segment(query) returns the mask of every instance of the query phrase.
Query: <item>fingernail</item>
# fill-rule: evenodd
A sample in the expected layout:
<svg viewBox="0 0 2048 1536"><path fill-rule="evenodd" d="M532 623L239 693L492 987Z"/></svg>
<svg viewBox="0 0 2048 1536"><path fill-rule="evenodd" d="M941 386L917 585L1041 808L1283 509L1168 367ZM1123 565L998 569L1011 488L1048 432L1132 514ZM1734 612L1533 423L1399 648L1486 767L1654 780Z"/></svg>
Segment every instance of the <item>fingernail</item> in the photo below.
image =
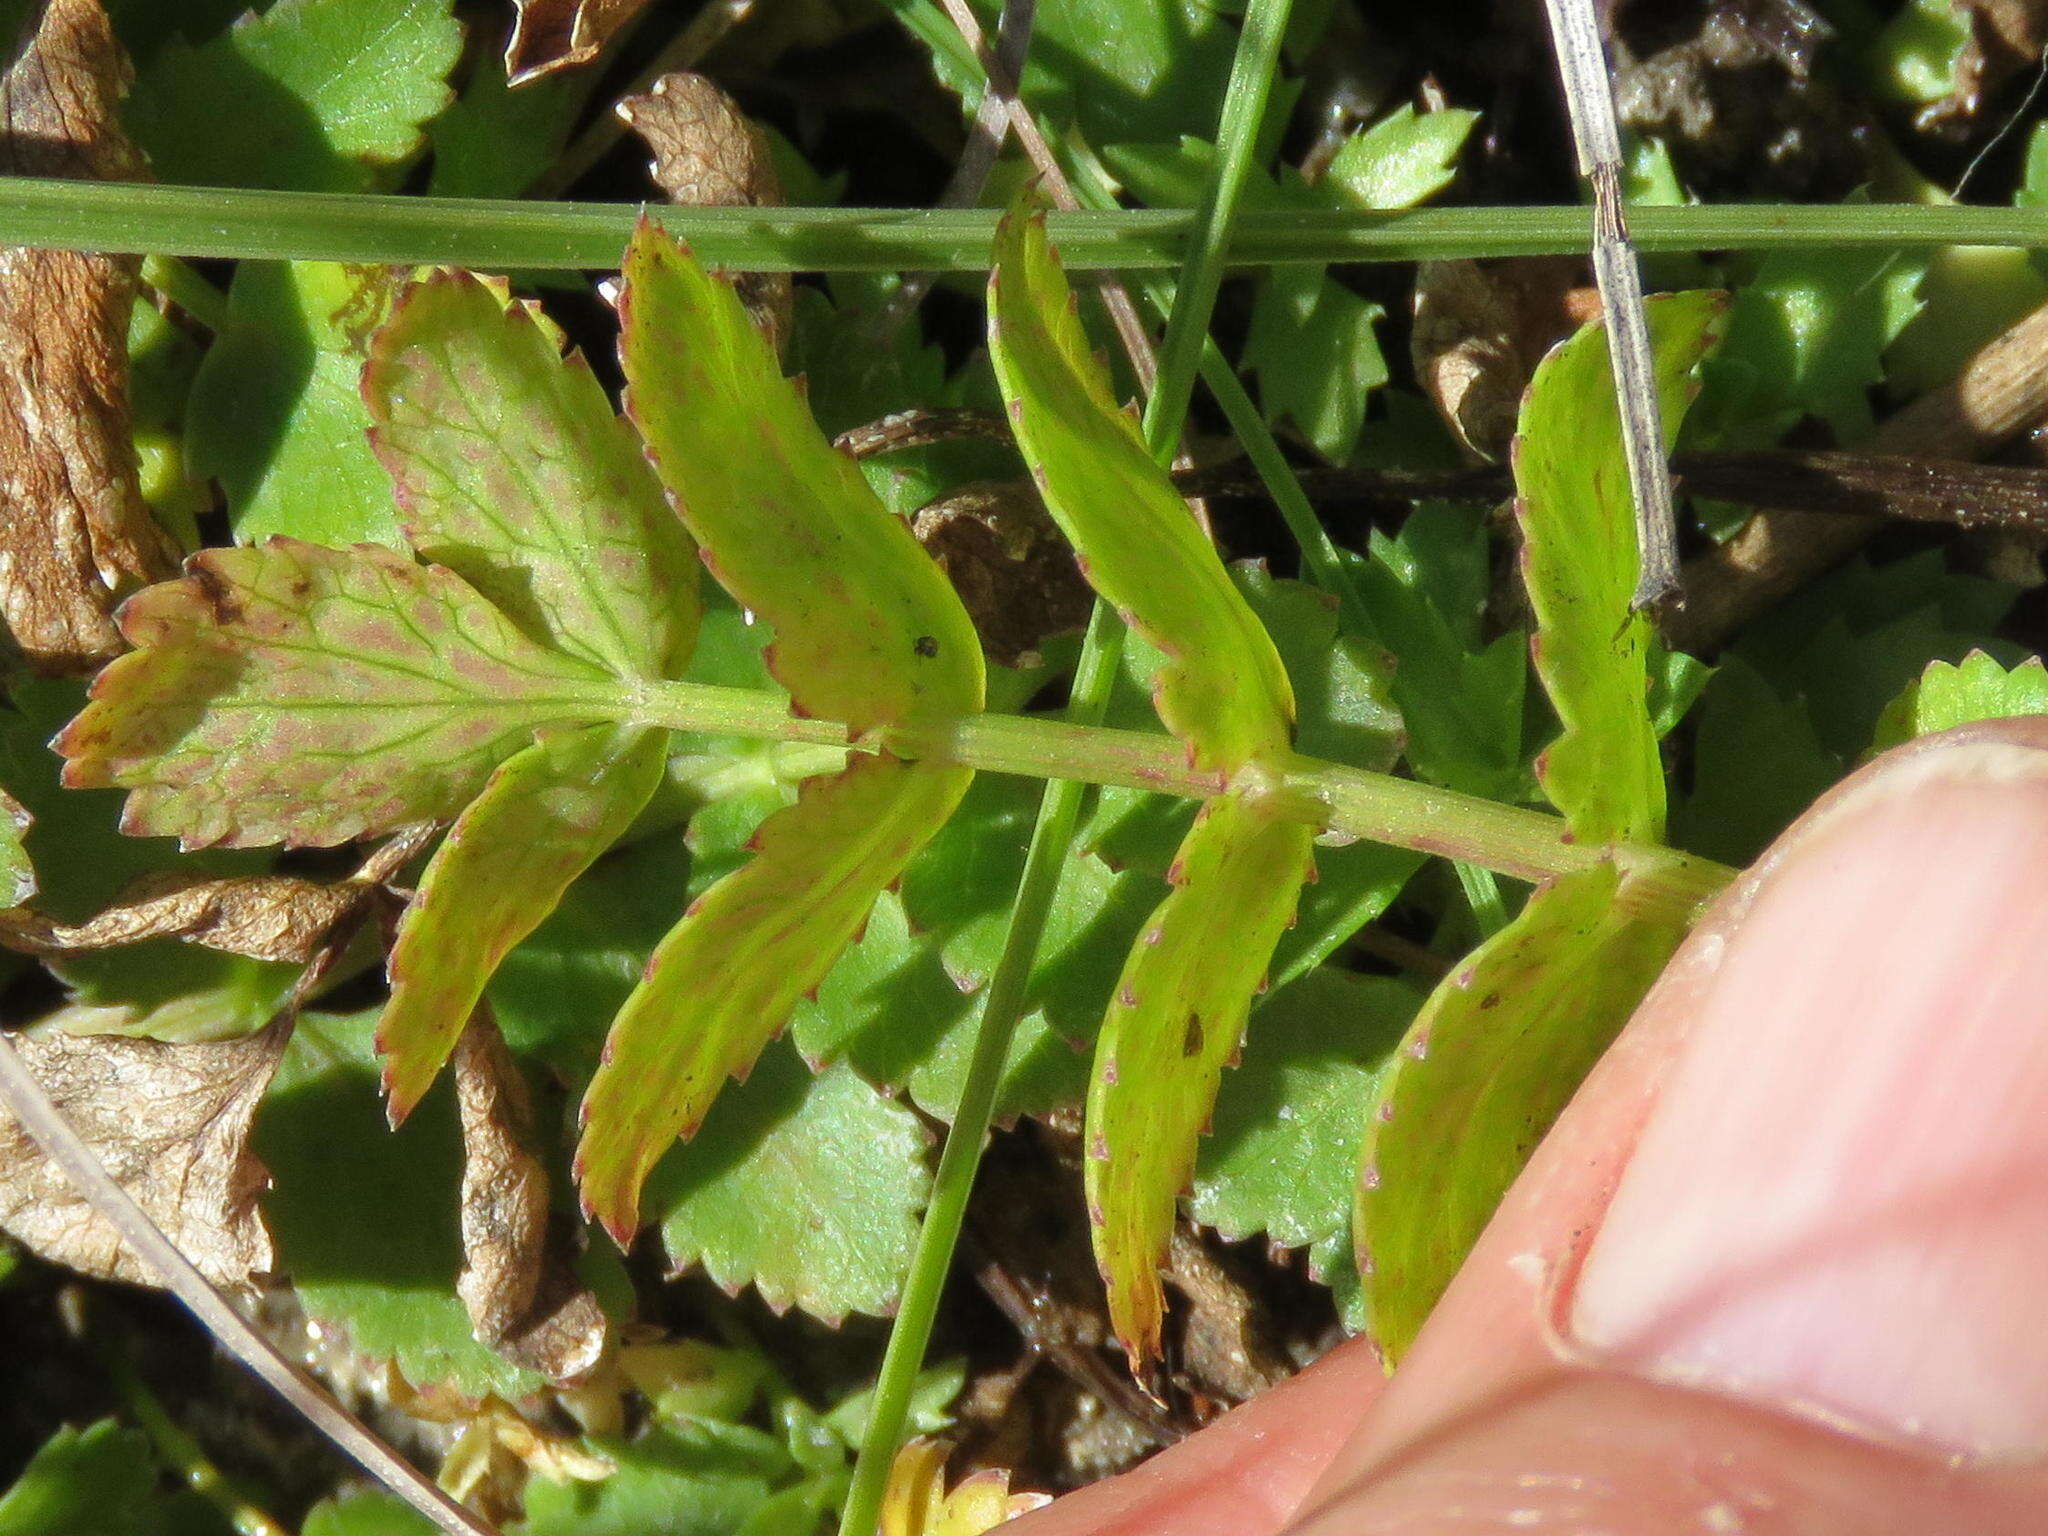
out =
<svg viewBox="0 0 2048 1536"><path fill-rule="evenodd" d="M1732 936L1587 1255L1570 1303L1569 1330L1585 1349L1622 1367L1986 1459L2048 1455L2048 752L1982 744L1929 753L1874 777L1784 856Z"/></svg>

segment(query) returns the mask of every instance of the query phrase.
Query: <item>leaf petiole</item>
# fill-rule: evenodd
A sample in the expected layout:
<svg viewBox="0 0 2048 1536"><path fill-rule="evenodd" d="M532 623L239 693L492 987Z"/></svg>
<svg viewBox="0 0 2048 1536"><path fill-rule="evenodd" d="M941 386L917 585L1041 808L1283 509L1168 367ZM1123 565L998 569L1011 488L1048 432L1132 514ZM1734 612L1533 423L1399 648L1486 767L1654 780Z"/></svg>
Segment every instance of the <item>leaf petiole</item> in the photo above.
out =
<svg viewBox="0 0 2048 1536"><path fill-rule="evenodd" d="M1165 734L995 713L943 718L886 729L856 741L842 722L790 715L785 699L774 693L685 682L645 683L622 709L621 719L704 734L799 742L943 761L988 772L1133 788L1191 799L1213 798L1226 787L1217 774L1192 767L1182 744ZM1624 844L1613 850L1570 840L1565 822L1554 815L1320 759L1294 755L1274 792L1284 796L1293 816L1339 838L1363 838L1464 861L1522 880L1541 881L1591 866L1612 855L1640 879L1641 900L1689 912L1734 878L1732 869L1650 844Z"/></svg>

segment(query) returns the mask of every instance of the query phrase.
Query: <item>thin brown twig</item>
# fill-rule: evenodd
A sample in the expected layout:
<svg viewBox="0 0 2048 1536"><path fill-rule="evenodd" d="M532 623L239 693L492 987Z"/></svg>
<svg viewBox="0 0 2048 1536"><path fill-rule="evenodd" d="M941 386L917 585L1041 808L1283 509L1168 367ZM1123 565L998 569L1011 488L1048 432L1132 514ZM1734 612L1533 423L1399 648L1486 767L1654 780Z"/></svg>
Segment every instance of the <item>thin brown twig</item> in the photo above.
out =
<svg viewBox="0 0 2048 1536"><path fill-rule="evenodd" d="M1672 463L1684 491L1693 496L1838 519L1874 518L2048 535L2048 469L1879 453L1780 449L1679 454ZM1317 502L1378 506L1427 500L1500 501L1512 494L1511 474L1505 466L1482 465L1458 470L1416 472L1343 467L1304 467L1296 470L1304 490ZM1008 441L1007 425L998 413L968 407L900 411L840 434L834 445L858 459L965 438ZM1270 492L1246 462L1237 461L1174 473L1175 484L1185 496L1266 501Z"/></svg>
<svg viewBox="0 0 2048 1536"><path fill-rule="evenodd" d="M1854 552L1884 524L1880 517L1817 517L1810 512L1775 509L1758 513L1737 537L1686 564L1683 577L1686 607L1662 616L1662 626L1672 645L1696 653L1715 648L1739 628ZM2018 321L1965 364L1955 380L1908 405L1881 425L1871 447L1878 453L1919 459L1962 460L1977 458L2048 415L2048 304Z"/></svg>

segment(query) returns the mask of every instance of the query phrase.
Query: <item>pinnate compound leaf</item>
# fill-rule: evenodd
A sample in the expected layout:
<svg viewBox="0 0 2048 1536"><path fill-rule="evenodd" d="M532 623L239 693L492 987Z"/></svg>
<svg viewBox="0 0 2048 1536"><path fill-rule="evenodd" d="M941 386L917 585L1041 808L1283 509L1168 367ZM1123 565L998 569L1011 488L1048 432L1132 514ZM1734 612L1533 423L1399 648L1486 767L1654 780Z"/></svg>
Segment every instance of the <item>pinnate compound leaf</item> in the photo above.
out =
<svg viewBox="0 0 2048 1536"><path fill-rule="evenodd" d="M1523 571L1536 623L1534 663L1565 729L1539 760L1538 779L1581 841L1660 840L1665 826L1665 787L1649 700L1652 629L1648 619L1630 608L1640 562L1604 328L1595 323L1554 349L1538 368L1521 408L1513 454L1519 518L1524 532ZM1708 290L1653 298L1648 307L1667 453L1696 388L1696 369L1716 338L1726 296Z"/></svg>
<svg viewBox="0 0 2048 1536"><path fill-rule="evenodd" d="M420 148L425 125L452 99L445 80L462 50L462 31L449 0L278 0L197 46L176 38L166 44L137 83L123 116L161 179L175 183L361 192Z"/></svg>
<svg viewBox="0 0 2048 1536"><path fill-rule="evenodd" d="M108 666L94 683L92 701L57 741L71 788L119 787L131 791L123 825L135 835L176 834L187 846L326 845L452 814L476 794L493 768L546 726L581 723L615 712L619 685L584 662L537 647L456 575L370 544L339 552L278 538L256 548L208 549L191 559L185 577L145 590L122 608L122 633L137 649Z"/></svg>
<svg viewBox="0 0 2048 1536"><path fill-rule="evenodd" d="M429 863L397 937L390 959L391 994L378 1033L391 1116L402 1121L433 1082L500 961L550 914L570 884L616 841L650 800L666 764L667 732L599 725L546 735L504 762L461 815Z"/></svg>
<svg viewBox="0 0 2048 1536"><path fill-rule="evenodd" d="M1018 208L1006 217L997 234L997 268L990 285L991 354L1020 446L1052 514L1080 553L1090 582L1165 658L1153 683L1159 716L1199 763L1229 774L1253 759L1287 749L1294 713L1294 697L1280 656L1165 473L1146 450L1133 420L1115 407L1107 375L1092 355L1071 291L1047 238L1043 217Z"/></svg>
<svg viewBox="0 0 2048 1536"><path fill-rule="evenodd" d="M143 1536L156 1528L151 1513L158 1477L149 1440L141 1431L123 1428L106 1419L81 1431L62 1427L36 1453L16 1481L0 1497L0 1536Z"/></svg>
<svg viewBox="0 0 2048 1536"><path fill-rule="evenodd" d="M834 1323L851 1311L880 1315L892 1311L916 1241L916 1220L928 1193L927 1133L912 1111L887 1099L842 1064L812 1075L788 1044L779 1043L763 1055L748 1083L721 1098L694 1141L654 1173L646 1197L672 1263L679 1269L700 1264L711 1279L732 1291L750 1283L777 1311L792 1306Z"/></svg>
<svg viewBox="0 0 2048 1536"><path fill-rule="evenodd" d="M623 675L679 676L693 648L698 620L696 559L629 427L619 420L581 355L562 356L557 338L536 312L465 272L444 272L406 289L372 343L361 386L373 423L372 442L397 487L407 540L422 557L457 572L537 640Z"/></svg>
<svg viewBox="0 0 2048 1536"><path fill-rule="evenodd" d="M1437 987L1409 1028L1370 1116L1360 1168L1354 1232L1369 1329L1391 1363L1404 1352L1536 1144L1647 991L1683 935L1679 924L1629 909L1614 865L1600 864L1539 888L1520 914Z"/></svg>
<svg viewBox="0 0 2048 1536"><path fill-rule="evenodd" d="M800 713L846 722L855 734L922 715L970 712L983 707L984 669L980 643L958 598L902 520L888 513L850 458L832 449L728 282L712 275L658 226L643 221L626 253L621 309L628 408L678 512L702 548L705 563L733 598L774 627L769 667Z"/></svg>
<svg viewBox="0 0 2048 1536"><path fill-rule="evenodd" d="M1259 803L1233 793L1209 802L1184 842L1169 878L1173 887L1130 952L1099 1036L1087 1105L1085 1180L1097 1260L1108 1286L1110 1319L1135 1368L1158 1355L1164 1302L1157 1273L1166 1256L1177 1200L1194 1170L1198 1137L1207 1126L1225 1064L1238 1049L1250 1007L1278 938L1293 916L1299 892L1311 869L1311 831L1305 824L1277 819Z"/></svg>
<svg viewBox="0 0 2048 1536"><path fill-rule="evenodd" d="M2008 669L1983 651L1972 651L1956 664L1936 660L1888 706L1879 721L1871 750L1881 751L1912 738L1979 721L2048 713L2048 669L2038 655Z"/></svg>
<svg viewBox="0 0 2048 1536"><path fill-rule="evenodd" d="M709 889L657 948L641 983L620 1011L584 1105L585 1130L575 1159L585 1206L623 1244L636 1228L639 1191L646 1175L676 1137L693 1135L729 1077L746 1072L804 994L815 989L859 932L880 893L957 806L972 778L966 770L862 757L836 776L806 780L796 803L773 813L754 834L754 858Z"/></svg>

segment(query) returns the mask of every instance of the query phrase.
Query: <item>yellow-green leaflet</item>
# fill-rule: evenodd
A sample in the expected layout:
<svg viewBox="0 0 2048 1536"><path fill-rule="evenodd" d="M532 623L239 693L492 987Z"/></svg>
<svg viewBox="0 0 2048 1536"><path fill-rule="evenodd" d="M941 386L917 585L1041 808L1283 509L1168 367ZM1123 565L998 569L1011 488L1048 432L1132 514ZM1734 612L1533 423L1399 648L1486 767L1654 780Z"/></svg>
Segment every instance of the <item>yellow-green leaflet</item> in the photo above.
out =
<svg viewBox="0 0 2048 1536"><path fill-rule="evenodd" d="M1912 738L1979 721L2048 713L2048 669L2037 655L2009 669L1981 650L1972 650L1957 664L1934 660L1886 708L1877 725L1871 752L1881 751Z"/></svg>
<svg viewBox="0 0 2048 1536"><path fill-rule="evenodd" d="M506 761L462 814L431 859L394 943L389 964L391 993L376 1034L393 1123L404 1119L432 1083L502 958L552 912L570 884L617 840L644 807L660 781L666 760L667 732L599 725L548 735Z"/></svg>
<svg viewBox="0 0 2048 1536"><path fill-rule="evenodd" d="M807 780L796 803L772 814L755 834L753 859L712 887L658 946L641 981L616 1018L583 1107L584 1129L575 1164L586 1210L624 1244L638 1225L638 1195L648 1172L678 1136L692 1135L730 1076L744 1075L804 994L816 987L865 922L876 898L957 805L972 777L969 770L906 763L887 757L857 757L840 774Z"/></svg>
<svg viewBox="0 0 2048 1536"><path fill-rule="evenodd" d="M260 546L203 550L188 562L186 576L138 592L120 611L122 633L136 648L101 671L88 706L57 739L70 788L127 788L124 829L136 835L177 835L186 846L330 845L457 813L495 768L549 725L582 724L620 712L623 685L588 662L540 647L456 574L373 544L338 552L279 537Z"/></svg>
<svg viewBox="0 0 2048 1536"><path fill-rule="evenodd" d="M1532 649L1535 666L1565 729L1538 760L1538 776L1547 794L1585 843L1662 840L1666 806L1663 771L1649 708L1649 653L1655 634L1647 618L1632 611L1639 561L1629 482L1604 330L1595 322L1552 350L1537 370L1522 403L1513 452L1518 514L1524 537L1523 573L1537 627ZM1652 298L1647 306L1667 453L1697 388L1697 366L1717 339L1726 295L1695 291Z"/></svg>
<svg viewBox="0 0 2048 1536"><path fill-rule="evenodd" d="M374 425L371 441L396 485L407 541L426 559L458 572L537 640L626 676L679 676L690 657L698 625L697 560L630 428L618 418L581 355L562 356L558 336L531 304L517 303L468 273L444 272L407 288L373 341L361 388Z"/></svg>
<svg viewBox="0 0 2048 1536"><path fill-rule="evenodd" d="M1676 920L1645 917L1617 898L1622 884L1614 865L1600 864L1539 888L1518 916L1437 986L1411 1025L1369 1117L1353 1226L1370 1332L1391 1365L1404 1352L1532 1150L1653 983L1684 932Z"/></svg>
<svg viewBox="0 0 2048 1536"><path fill-rule="evenodd" d="M1294 716L1294 697L1278 653L1164 471L1147 453L1133 419L1116 408L1107 375L1089 350L1067 282L1047 239L1043 217L1017 207L1003 221L996 240L997 267L990 285L990 351L1017 438L1050 511L1078 550L1090 584L1166 657L1154 679L1155 704L1166 727L1187 744L1194 762L1228 775L1251 760L1287 749Z"/></svg>
<svg viewBox="0 0 2048 1536"><path fill-rule="evenodd" d="M768 663L800 713L846 722L855 734L927 713L960 714L982 708L984 671L980 642L963 607L903 521L886 510L849 457L831 448L727 281L713 276L659 227L642 221L626 254L620 308L628 409L679 515L699 542L704 562L729 593L775 629Z"/></svg>
<svg viewBox="0 0 2048 1536"><path fill-rule="evenodd" d="M1303 823L1277 819L1258 803L1232 793L1209 802L1183 842L1169 877L1174 887L1151 918L1126 960L1099 1039L1087 1105L1085 1177L1097 1259L1107 1283L1111 1321L1135 1368L1158 1354L1163 1303L1158 1271L1166 1256L1177 1198L1192 1176L1198 1139L1209 1121L1224 1066L1234 1055L1278 936L1292 921L1300 888L1311 870L1311 830Z"/></svg>
<svg viewBox="0 0 2048 1536"><path fill-rule="evenodd" d="M953 590L900 520L881 504L850 459L832 449L731 289L657 227L643 220L627 253L620 306L629 409L664 486L719 582L775 631L767 661L798 712L844 721L856 734L930 714L953 715L981 710L985 675L979 638ZM714 885L658 947L643 980L616 1017L586 1102L576 1170L585 1205L623 1244L633 1233L644 1177L677 1136L692 1134L730 1076L742 1075L863 925L876 899L958 804L972 773L952 767L905 762L889 756L855 758L840 775L806 781L798 801L762 823L751 862Z"/></svg>

